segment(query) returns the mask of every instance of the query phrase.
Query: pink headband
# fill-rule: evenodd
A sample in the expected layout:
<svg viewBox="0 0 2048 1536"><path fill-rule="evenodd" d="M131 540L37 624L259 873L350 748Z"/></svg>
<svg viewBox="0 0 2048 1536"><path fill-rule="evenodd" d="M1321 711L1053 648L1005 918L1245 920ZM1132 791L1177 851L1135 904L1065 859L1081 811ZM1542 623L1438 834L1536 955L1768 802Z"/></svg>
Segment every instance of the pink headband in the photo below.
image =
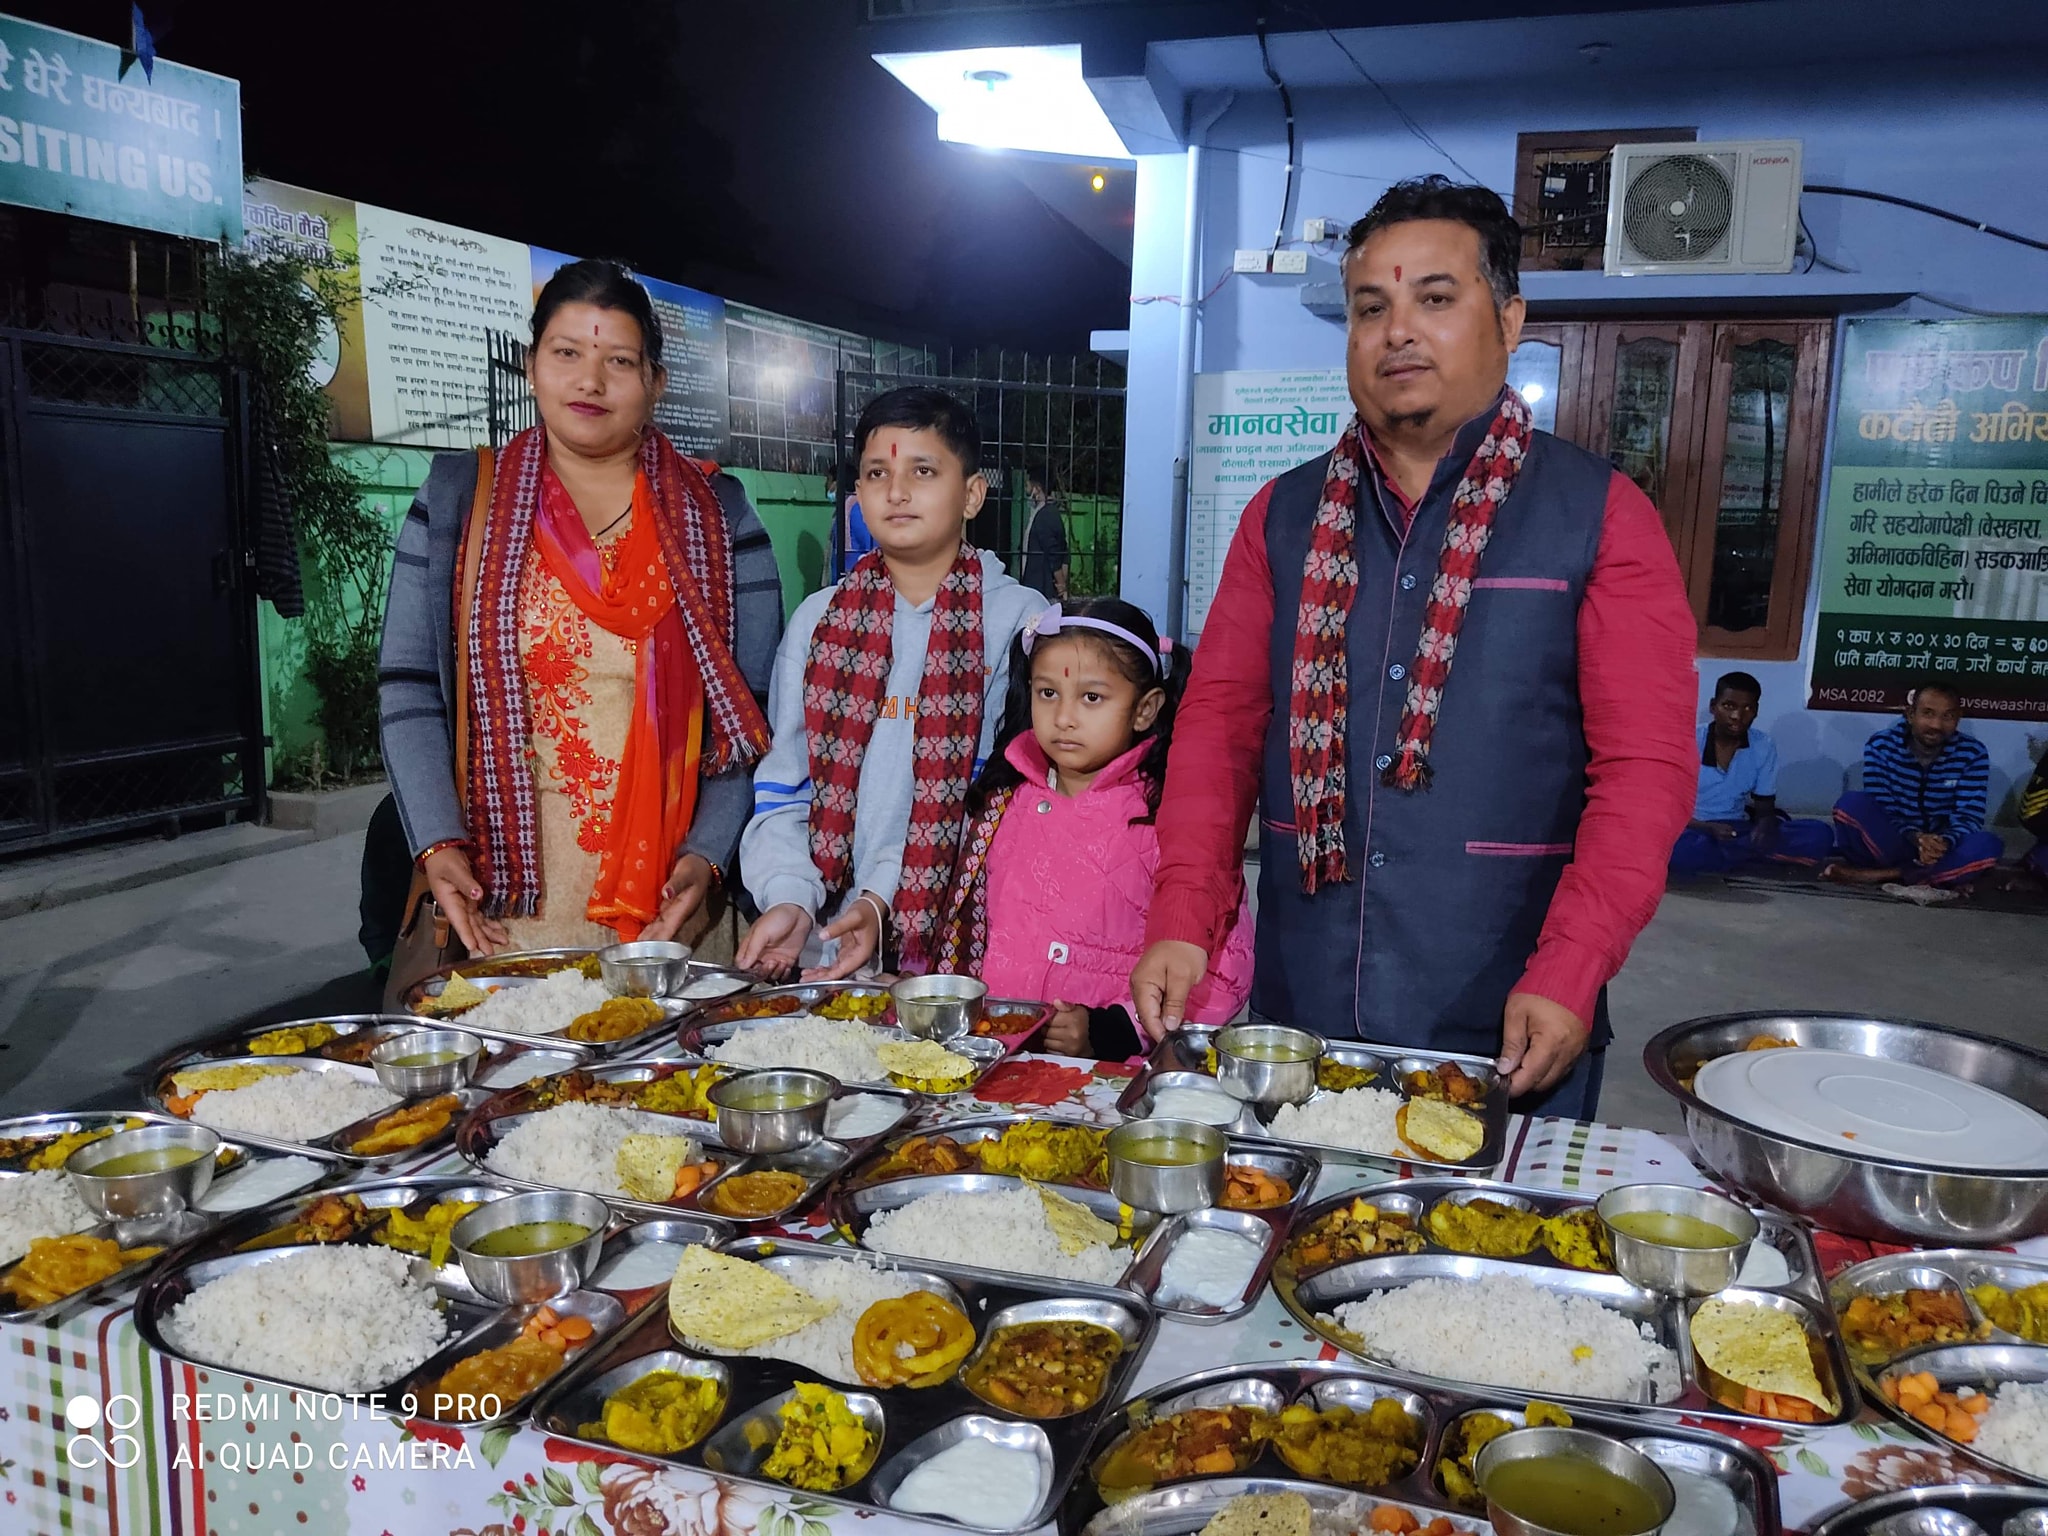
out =
<svg viewBox="0 0 2048 1536"><path fill-rule="evenodd" d="M1153 654L1159 676L1164 679L1169 675L1172 640L1162 635L1157 642L1156 652L1135 632L1109 621L1092 617L1065 615L1060 604L1053 604L1041 612L1021 635L1021 644L1027 658L1039 640L1053 637L1065 630L1089 629L1107 634L1128 644L1142 654Z"/></svg>

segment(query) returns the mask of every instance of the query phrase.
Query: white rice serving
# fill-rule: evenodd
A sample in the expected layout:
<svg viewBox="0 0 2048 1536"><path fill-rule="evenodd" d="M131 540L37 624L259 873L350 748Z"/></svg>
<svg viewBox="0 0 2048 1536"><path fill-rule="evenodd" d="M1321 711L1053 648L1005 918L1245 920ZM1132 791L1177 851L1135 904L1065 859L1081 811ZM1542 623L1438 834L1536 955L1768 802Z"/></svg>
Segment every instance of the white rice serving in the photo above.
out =
<svg viewBox="0 0 2048 1536"><path fill-rule="evenodd" d="M1334 1323L1361 1338L1368 1355L1401 1369L1453 1380L1627 1402L1642 1402L1645 1383L1652 1387L1652 1402L1674 1398L1682 1389L1678 1357L1651 1337L1647 1328L1587 1297L1550 1292L1518 1278L1495 1276L1472 1281L1429 1278L1343 1304L1336 1309Z"/></svg>
<svg viewBox="0 0 2048 1536"><path fill-rule="evenodd" d="M1971 1449L2038 1478L2048 1477L2048 1384L2009 1382L1994 1389L1992 1406L1980 1421Z"/></svg>
<svg viewBox="0 0 2048 1536"><path fill-rule="evenodd" d="M538 981L501 985L482 1002L458 1015L459 1027L475 1027L520 1034L551 1035L566 1030L577 1017L594 1011L612 996L607 986L572 967L551 973Z"/></svg>
<svg viewBox="0 0 2048 1536"><path fill-rule="evenodd" d="M854 1331L862 1313L879 1301L910 1294L921 1288L912 1278L881 1269L865 1257L849 1260L822 1260L804 1263L783 1276L804 1291L820 1300L838 1303L834 1312L790 1335L741 1350L719 1349L693 1339L690 1346L712 1354L737 1355L784 1360L842 1383L861 1384L853 1356Z"/></svg>
<svg viewBox="0 0 2048 1536"><path fill-rule="evenodd" d="M1268 1130L1275 1139L1333 1146L1364 1152L1400 1155L1405 1151L1396 1128L1396 1115L1404 1102L1398 1093L1375 1087L1367 1086L1336 1092L1322 1093L1299 1105L1283 1105L1271 1118Z"/></svg>
<svg viewBox="0 0 2048 1536"><path fill-rule="evenodd" d="M0 1265L11 1264L26 1254L33 1240L74 1234L98 1224L99 1220L79 1198L65 1172L47 1169L0 1179Z"/></svg>
<svg viewBox="0 0 2048 1536"><path fill-rule="evenodd" d="M1029 1187L990 1193L948 1193L923 1196L899 1208L875 1214L861 1242L874 1250L935 1261L1113 1286L1129 1266L1131 1253L1125 1248L1093 1243L1076 1255L1065 1253L1052 1229L1038 1194Z"/></svg>
<svg viewBox="0 0 2048 1536"><path fill-rule="evenodd" d="M527 1182L615 1197L628 1196L615 1167L620 1146L630 1134L682 1135L683 1123L677 1117L570 1101L523 1119L488 1154L485 1167L502 1175Z"/></svg>
<svg viewBox="0 0 2048 1536"><path fill-rule="evenodd" d="M329 1392L360 1392L391 1385L434 1353L446 1337L447 1326L432 1288L412 1278L408 1256L377 1246L337 1245L306 1249L230 1272L199 1287L170 1311L161 1322L166 1341L184 1355L231 1369L267 1375Z"/></svg>
<svg viewBox="0 0 2048 1536"><path fill-rule="evenodd" d="M831 1020L803 1014L743 1025L730 1039L704 1052L713 1061L745 1068L790 1068L824 1072L846 1083L880 1083L888 1076L875 1047L895 1037L856 1020Z"/></svg>
<svg viewBox="0 0 2048 1536"><path fill-rule="evenodd" d="M297 1069L287 1074L263 1078L242 1088L204 1092L194 1107L190 1119L228 1135L249 1135L300 1143L316 1140L400 1103L400 1098L373 1081L365 1081L342 1072Z"/></svg>

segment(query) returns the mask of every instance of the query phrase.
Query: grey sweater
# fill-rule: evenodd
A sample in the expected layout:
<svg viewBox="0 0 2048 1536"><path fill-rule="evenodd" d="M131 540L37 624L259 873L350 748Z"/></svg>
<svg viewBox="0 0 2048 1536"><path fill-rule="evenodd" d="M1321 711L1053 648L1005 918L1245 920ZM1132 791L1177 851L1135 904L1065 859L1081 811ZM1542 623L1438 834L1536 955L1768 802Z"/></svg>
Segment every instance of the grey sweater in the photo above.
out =
<svg viewBox="0 0 2048 1536"><path fill-rule="evenodd" d="M804 679L813 633L835 589L813 593L797 609L777 655L769 701L773 743L754 775L754 814L743 839L741 860L749 892L762 911L781 903L795 904L817 918L828 899L824 882L811 857L808 824L812 792L804 703ZM921 686L934 602L913 605L897 596L891 634L891 662L882 712L872 731L858 781L852 881L831 916L865 889L893 902L899 878L912 797L915 720L905 703L914 704ZM975 768L977 774L1002 722L1011 642L1047 604L1043 597L1008 577L996 557L983 551L983 620L987 674ZM828 952L813 932L804 963L819 964Z"/></svg>
<svg viewBox="0 0 2048 1536"><path fill-rule="evenodd" d="M469 835L454 764L452 711L457 697L452 624L453 594L464 524L475 490L477 457L467 451L439 455L400 528L388 598L379 669L381 745L389 779L411 851ZM781 582L769 538L738 479L723 473L712 480L730 535L735 573L735 659L755 698L764 704L782 626ZM703 779L691 828L677 854L698 853L731 875L740 835L752 807L750 767Z"/></svg>

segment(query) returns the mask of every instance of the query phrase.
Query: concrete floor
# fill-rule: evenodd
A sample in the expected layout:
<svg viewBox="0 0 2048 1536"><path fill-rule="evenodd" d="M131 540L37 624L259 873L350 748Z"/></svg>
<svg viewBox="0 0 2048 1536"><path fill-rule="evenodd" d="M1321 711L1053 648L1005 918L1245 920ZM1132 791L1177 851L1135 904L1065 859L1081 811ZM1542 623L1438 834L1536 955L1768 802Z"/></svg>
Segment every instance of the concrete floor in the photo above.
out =
<svg viewBox="0 0 2048 1536"><path fill-rule="evenodd" d="M0 1115L137 1102L143 1069L173 1046L239 1022L374 1009L377 999L355 940L360 839L344 836L0 921ZM1665 1025L1702 1014L1764 1008L1860 1010L1931 1020L2034 1042L2048 1034L2048 924L2038 917L1710 886L1668 894L1610 995L1618 1035L1607 1068L1603 1120L1677 1131L1671 1105L1641 1070L1642 1044Z"/></svg>

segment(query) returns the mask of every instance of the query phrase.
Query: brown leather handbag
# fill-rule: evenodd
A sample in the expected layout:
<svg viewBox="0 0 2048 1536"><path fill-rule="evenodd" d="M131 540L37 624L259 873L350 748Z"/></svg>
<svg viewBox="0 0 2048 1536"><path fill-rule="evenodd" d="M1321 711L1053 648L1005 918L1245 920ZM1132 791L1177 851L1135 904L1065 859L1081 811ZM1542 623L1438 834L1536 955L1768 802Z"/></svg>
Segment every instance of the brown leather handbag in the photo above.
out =
<svg viewBox="0 0 2048 1536"><path fill-rule="evenodd" d="M423 868L415 867L383 997L384 1012L403 1012L403 996L414 985L440 969L466 959L467 952L433 897ZM459 789L467 773L469 750L469 695L466 620L477 581L485 523L494 484L495 452L489 447L477 447L477 479L472 505L464 527L462 557L455 574L456 588L453 596L454 698L454 769Z"/></svg>

